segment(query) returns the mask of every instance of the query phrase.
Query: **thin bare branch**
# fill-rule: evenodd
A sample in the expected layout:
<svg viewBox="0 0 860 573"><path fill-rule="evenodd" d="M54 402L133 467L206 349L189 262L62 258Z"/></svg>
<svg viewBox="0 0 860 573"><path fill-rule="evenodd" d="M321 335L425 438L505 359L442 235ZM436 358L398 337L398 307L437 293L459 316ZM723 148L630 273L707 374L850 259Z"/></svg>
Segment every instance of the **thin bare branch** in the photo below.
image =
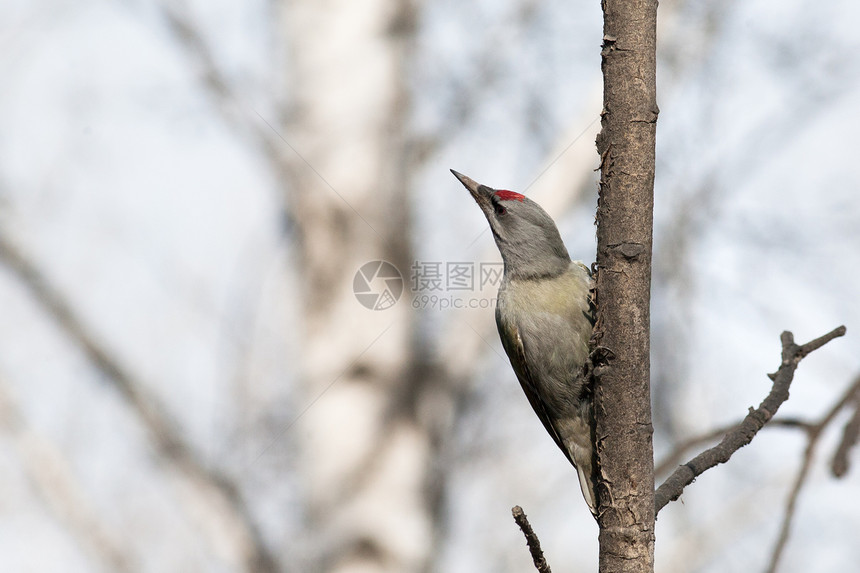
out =
<svg viewBox="0 0 860 573"><path fill-rule="evenodd" d="M844 336L846 332L845 326L840 326L830 332L803 345L798 348L796 353L793 357L795 365L812 352L820 348L829 342L838 337ZM790 337L790 344L793 344L793 335L789 332L784 332L782 336L783 344L785 345L787 337Z"/></svg>
<svg viewBox="0 0 860 573"><path fill-rule="evenodd" d="M655 476L664 475L681 462L684 456L689 450L709 444L740 426L742 420L693 437L677 444L673 450L662 459L655 467ZM764 428L776 427L800 429L807 432L814 426L810 423L796 418L779 418L770 421Z"/></svg>
<svg viewBox="0 0 860 573"><path fill-rule="evenodd" d="M98 338L76 314L63 295L37 267L7 237L0 233L0 261L27 287L34 298L57 323L70 340L74 342L126 402L149 432L161 457L171 463L193 486L194 491L210 494L213 505L226 510L225 518L240 535L239 548L250 570L261 572L277 571L275 558L268 550L233 482L219 470L207 466L197 455L154 398L146 393L142 384L116 360Z"/></svg>
<svg viewBox="0 0 860 573"><path fill-rule="evenodd" d="M799 494L805 481L814 456L814 453L817 442L818 433L816 432L815 437L811 437L807 445L803 458L802 463L797 475L788 500L785 513L778 538L773 550L767 573L775 573L779 560L786 545L790 532L790 527L796 510L796 506Z"/></svg>
<svg viewBox="0 0 860 573"><path fill-rule="evenodd" d="M172 3L160 1L157 5L170 30L188 56L201 70L201 84L216 104L216 108L226 122L239 132L248 136L263 149L265 156L272 164L274 173L284 173L285 165L282 153L281 137L265 120L259 121L260 114L245 103L224 71L217 65L216 60L202 33L186 15Z"/></svg>
<svg viewBox="0 0 860 573"><path fill-rule="evenodd" d="M780 531L769 562L767 573L775 573L781 557L788 540L792 523L796 512L797 503L801 491L806 482L819 440L824 431L832 422L840 411L850 403L857 400L860 389L860 376L858 376L839 401L824 415L820 421L809 426L808 441L802 462L794 481L780 528ZM846 428L846 435L853 422L859 419L856 410L854 415ZM837 458L843 449L845 437L837 450ZM845 470L847 472L847 460Z"/></svg>
<svg viewBox="0 0 860 573"><path fill-rule="evenodd" d="M512 508L512 513L515 521L520 528L524 535L535 566L538 573L551 573L551 569L543 555L539 540L522 508L517 505Z"/></svg>
<svg viewBox="0 0 860 573"><path fill-rule="evenodd" d="M91 500L76 478L67 460L58 449L30 426L5 386L5 381L0 380L0 430L12 443L19 459L21 470L30 481L30 485L59 523L63 525L80 546L103 565L104 569L121 573L134 571L123 543L123 537L101 520Z"/></svg>
<svg viewBox="0 0 860 573"><path fill-rule="evenodd" d="M851 394L851 398L854 408L854 413L843 429L843 435L839 445L834 455L831 467L834 477L841 478L846 474L849 468L849 462L848 460L851 449L856 445L860 436L860 376L858 376L852 387Z"/></svg>
<svg viewBox="0 0 860 573"><path fill-rule="evenodd" d="M799 362L807 355L832 340L845 334L846 330L843 325L832 331L802 346L795 344L793 334L787 331L781 334L782 350L782 362L776 374L769 375L774 382L771 391L757 409L751 409L740 425L728 433L719 444L701 453L685 464L677 468L673 474L655 491L655 511L659 512L663 507L680 496L686 486L690 484L695 478L714 466L726 462L737 450L751 442L754 437L776 413L778 409L789 397L789 389Z"/></svg>

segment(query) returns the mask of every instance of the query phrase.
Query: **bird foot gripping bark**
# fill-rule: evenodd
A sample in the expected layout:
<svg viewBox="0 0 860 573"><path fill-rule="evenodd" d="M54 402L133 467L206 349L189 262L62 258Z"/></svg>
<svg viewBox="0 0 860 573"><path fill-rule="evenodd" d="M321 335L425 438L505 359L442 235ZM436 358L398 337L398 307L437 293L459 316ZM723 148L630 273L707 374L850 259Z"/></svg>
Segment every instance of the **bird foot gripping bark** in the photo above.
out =
<svg viewBox="0 0 860 573"><path fill-rule="evenodd" d="M603 369L617 356L610 348L602 346L596 346L591 352L585 366L587 375L591 378L600 375L602 369Z"/></svg>

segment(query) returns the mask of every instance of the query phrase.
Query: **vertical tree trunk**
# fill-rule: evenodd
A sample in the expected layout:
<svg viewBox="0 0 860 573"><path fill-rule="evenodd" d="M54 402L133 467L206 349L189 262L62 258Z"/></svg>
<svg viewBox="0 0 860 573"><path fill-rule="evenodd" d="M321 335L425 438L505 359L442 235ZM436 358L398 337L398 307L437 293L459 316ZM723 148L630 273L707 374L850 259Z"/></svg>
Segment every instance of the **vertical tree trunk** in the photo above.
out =
<svg viewBox="0 0 860 573"><path fill-rule="evenodd" d="M353 278L362 264L379 259L393 263L404 275L410 268L407 160L405 140L407 105L404 73L413 16L409 3L381 0L361 2L301 0L285 4L291 61L290 92L294 98L284 146L294 182L289 202L297 232L303 292L302 337L302 376L308 407L297 426L303 449L300 470L307 485L307 523L313 554L307 570L335 572L392 572L425 570L431 557L433 514L428 476L434 444L417 404L427 374L415 366L414 313L406 299L383 311L364 308L353 294ZM383 284L379 279L370 285L379 290Z"/></svg>
<svg viewBox="0 0 860 573"><path fill-rule="evenodd" d="M601 573L653 572L654 528L654 484L649 372L649 312L656 118L656 0L603 0L604 28L602 67L604 78L604 108L602 114L602 130L596 141L601 160L601 176L597 218L598 262L596 344L606 349L604 361L596 367L596 438L600 475L599 556Z"/></svg>

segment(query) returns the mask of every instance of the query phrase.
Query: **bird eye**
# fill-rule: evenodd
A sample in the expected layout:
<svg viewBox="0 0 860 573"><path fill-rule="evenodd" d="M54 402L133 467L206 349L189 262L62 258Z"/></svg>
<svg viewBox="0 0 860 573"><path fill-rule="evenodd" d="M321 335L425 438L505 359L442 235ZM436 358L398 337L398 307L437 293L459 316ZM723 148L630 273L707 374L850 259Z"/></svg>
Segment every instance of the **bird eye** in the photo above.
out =
<svg viewBox="0 0 860 573"><path fill-rule="evenodd" d="M507 211L505 207L498 203L495 203L494 208L496 215L499 216L506 214Z"/></svg>

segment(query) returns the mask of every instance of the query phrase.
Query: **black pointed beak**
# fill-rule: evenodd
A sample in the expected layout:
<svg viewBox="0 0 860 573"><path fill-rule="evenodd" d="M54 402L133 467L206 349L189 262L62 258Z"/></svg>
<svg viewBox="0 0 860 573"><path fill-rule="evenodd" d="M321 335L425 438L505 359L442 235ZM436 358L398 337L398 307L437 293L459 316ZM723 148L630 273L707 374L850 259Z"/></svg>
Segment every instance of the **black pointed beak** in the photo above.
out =
<svg viewBox="0 0 860 573"><path fill-rule="evenodd" d="M492 209L491 198L494 192L492 188L481 184L462 174L452 169L451 172L463 185L467 189L478 204L485 212Z"/></svg>

